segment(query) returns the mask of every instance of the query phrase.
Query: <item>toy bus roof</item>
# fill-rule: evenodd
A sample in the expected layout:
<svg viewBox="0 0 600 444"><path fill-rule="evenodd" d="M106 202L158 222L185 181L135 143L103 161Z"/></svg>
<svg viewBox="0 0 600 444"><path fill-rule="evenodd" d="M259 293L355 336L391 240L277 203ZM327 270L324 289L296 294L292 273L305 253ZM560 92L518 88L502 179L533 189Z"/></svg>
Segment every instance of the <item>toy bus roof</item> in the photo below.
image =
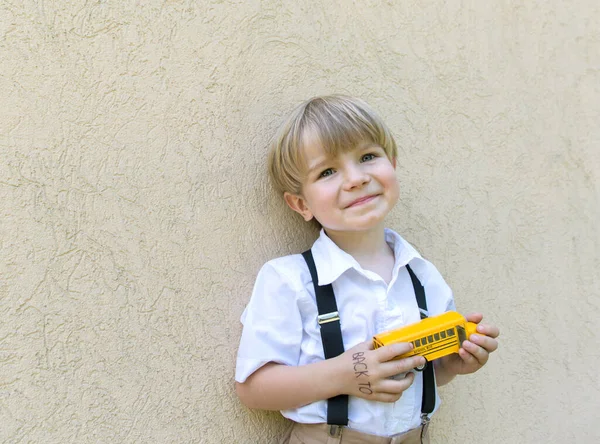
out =
<svg viewBox="0 0 600 444"><path fill-rule="evenodd" d="M465 320L462 315L454 311L450 311L442 314L424 319L416 323L410 324L395 330L382 333L376 335L375 338L381 342L386 343L400 335L405 336L407 341L411 340L453 327L459 324L464 324Z"/></svg>

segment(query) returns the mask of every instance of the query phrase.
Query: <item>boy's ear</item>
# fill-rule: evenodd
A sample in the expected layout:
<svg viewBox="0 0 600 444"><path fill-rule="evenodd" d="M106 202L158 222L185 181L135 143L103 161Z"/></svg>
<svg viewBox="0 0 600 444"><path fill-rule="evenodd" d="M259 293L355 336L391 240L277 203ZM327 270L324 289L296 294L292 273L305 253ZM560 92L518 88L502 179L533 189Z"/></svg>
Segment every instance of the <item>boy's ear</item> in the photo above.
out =
<svg viewBox="0 0 600 444"><path fill-rule="evenodd" d="M392 160L392 164L394 169L396 169L397 163L397 159L395 156Z"/></svg>
<svg viewBox="0 0 600 444"><path fill-rule="evenodd" d="M292 194L288 192L284 192L284 199L288 206L293 210L298 213L303 217L305 221L310 221L313 217L312 213L308 207L304 198L300 195Z"/></svg>

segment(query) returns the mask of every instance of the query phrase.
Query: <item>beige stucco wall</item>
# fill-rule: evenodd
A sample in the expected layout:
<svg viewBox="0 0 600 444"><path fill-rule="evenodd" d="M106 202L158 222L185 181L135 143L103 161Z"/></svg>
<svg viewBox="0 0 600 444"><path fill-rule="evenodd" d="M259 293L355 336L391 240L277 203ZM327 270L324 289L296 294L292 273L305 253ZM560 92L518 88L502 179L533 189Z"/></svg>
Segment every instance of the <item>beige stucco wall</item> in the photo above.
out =
<svg viewBox="0 0 600 444"><path fill-rule="evenodd" d="M388 222L432 260L452 284L460 311L481 310L502 329L502 347L482 373L457 380L443 389L444 404L433 427L434 443L487 442L491 443L598 442L599 357L600 179L600 7L597 1L297 1L38 1L0 1L0 443L274 443L285 424L276 413L252 412L241 406L233 391L233 371L242 313L256 273L265 260L305 248L314 234L284 209L264 179L265 143L285 112L299 101L316 94L343 92L363 97L382 113L397 137L402 198Z"/></svg>

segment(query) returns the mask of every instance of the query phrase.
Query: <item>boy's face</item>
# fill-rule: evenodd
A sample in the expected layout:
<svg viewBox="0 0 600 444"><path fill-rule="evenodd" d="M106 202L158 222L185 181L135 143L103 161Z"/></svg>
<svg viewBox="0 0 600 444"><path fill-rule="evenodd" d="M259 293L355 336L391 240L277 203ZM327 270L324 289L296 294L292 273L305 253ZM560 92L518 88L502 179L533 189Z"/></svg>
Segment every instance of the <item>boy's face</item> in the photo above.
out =
<svg viewBox="0 0 600 444"><path fill-rule="evenodd" d="M328 232L344 232L369 230L379 225L397 202L399 195L399 187L395 172L395 160L391 163L382 147L374 144L365 143L349 151L329 156L318 143L306 143L304 152L307 168L303 182L301 195L284 194L285 200L291 208L299 213L308 221L314 217Z"/></svg>

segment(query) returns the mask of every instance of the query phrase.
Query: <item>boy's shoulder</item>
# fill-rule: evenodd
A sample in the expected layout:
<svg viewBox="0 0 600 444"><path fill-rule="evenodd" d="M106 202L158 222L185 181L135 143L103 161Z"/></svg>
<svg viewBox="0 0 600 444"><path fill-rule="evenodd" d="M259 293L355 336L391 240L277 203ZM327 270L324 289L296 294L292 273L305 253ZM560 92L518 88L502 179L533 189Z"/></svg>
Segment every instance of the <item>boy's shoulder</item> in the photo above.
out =
<svg viewBox="0 0 600 444"><path fill-rule="evenodd" d="M264 264L259 273L260 274L276 275L281 279L287 281L294 286L303 285L310 279L310 273L302 254L296 253L271 259Z"/></svg>
<svg viewBox="0 0 600 444"><path fill-rule="evenodd" d="M277 269L298 268L302 267L305 263L303 256L299 253L295 253L297 254L292 254L273 258L268 261L264 264L264 267L269 267Z"/></svg>

